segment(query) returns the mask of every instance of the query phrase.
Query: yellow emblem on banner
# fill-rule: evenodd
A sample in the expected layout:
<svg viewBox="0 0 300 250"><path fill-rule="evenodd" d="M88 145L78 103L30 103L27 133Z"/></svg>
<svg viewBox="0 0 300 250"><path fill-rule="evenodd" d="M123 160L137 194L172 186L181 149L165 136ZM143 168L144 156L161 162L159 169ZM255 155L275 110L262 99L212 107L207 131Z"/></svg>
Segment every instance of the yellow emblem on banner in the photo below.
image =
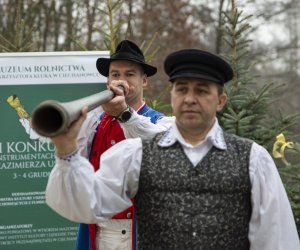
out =
<svg viewBox="0 0 300 250"><path fill-rule="evenodd" d="M7 98L7 103L14 109L15 109L21 119L22 118L29 119L30 117L30 116L21 103L21 102L18 96L14 95L12 95Z"/></svg>

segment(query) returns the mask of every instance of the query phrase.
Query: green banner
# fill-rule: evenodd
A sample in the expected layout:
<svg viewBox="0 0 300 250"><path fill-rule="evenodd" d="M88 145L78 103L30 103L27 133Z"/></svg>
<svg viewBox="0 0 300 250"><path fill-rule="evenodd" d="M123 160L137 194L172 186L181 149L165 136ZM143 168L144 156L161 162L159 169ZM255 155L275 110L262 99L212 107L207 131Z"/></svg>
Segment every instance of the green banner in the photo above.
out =
<svg viewBox="0 0 300 250"><path fill-rule="evenodd" d="M92 52L19 53L0 54L0 104L1 112L0 135L0 181L1 185L0 194L0 250L51 250L55 249L60 250L74 249L79 224L71 222L52 211L45 203L45 189L49 174L55 162L53 144L45 138L38 135L31 127L30 120L32 111L40 102L50 99L62 102L70 101L90 95L106 89L106 79L97 72L95 64L97 58L109 56L107 51Z"/></svg>

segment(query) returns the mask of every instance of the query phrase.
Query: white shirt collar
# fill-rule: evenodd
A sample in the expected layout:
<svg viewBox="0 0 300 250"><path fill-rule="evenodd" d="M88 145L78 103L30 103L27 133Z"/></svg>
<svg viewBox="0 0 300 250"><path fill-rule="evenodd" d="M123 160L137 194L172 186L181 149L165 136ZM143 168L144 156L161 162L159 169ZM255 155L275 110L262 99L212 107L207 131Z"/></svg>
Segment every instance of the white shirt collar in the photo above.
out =
<svg viewBox="0 0 300 250"><path fill-rule="evenodd" d="M195 147L190 144L186 142L180 133L176 125L175 120L174 121L171 127L165 132L163 136L158 143L159 146L164 147L168 147L172 145L177 141L184 145L188 147ZM205 142L209 142L213 144L216 147L220 149L226 150L227 148L225 140L223 131L219 124L217 119L215 119L215 123L206 136L204 140L199 143L200 144L204 143Z"/></svg>

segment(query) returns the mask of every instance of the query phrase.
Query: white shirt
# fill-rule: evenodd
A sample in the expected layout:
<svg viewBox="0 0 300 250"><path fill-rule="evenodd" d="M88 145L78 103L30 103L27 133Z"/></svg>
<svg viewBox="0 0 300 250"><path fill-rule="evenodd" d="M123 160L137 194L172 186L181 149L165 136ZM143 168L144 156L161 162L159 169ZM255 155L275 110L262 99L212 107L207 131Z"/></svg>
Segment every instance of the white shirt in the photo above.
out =
<svg viewBox="0 0 300 250"><path fill-rule="evenodd" d="M150 118L142 115L138 115L134 110L132 116L128 122L124 123L120 123L126 138L134 138L139 137L145 139L150 138L159 132L164 131L171 126L174 117L165 117L162 121L161 119L157 120L156 124L151 123ZM103 110L100 105L97 109L92 110L88 113L87 118L82 127L80 131L79 135L77 139L80 154L88 159L92 144L95 133L100 122L99 118L103 115ZM128 227L131 222L126 221L122 220L109 219L97 223L99 227L114 230L121 230ZM117 234L117 238L122 237L122 234ZM144 107L144 103L143 103L138 110ZM111 141L112 145L115 144L115 141ZM116 238L113 238L112 241L116 240Z"/></svg>
<svg viewBox="0 0 300 250"><path fill-rule="evenodd" d="M142 142L140 138L123 140L105 152L101 157L101 169L95 173L90 163L78 154L73 157L70 162L58 159L50 175L46 191L46 201L48 205L61 215L73 221L85 223L98 223L109 218L118 212L130 206L131 202L130 198L135 196L138 189L140 168L142 157ZM249 225L249 232L250 250L299 250L300 246L298 234L290 205L286 193L274 162L268 152L260 145L253 143L250 154L249 173L251 184L251 193L252 213ZM160 142L161 146L167 146L179 141L183 146L185 152L194 166L205 156L212 146L217 147L222 150L226 150L226 143L224 139L222 130L216 121L213 127L206 137L200 144L193 147L185 142L178 131L174 123Z"/></svg>
<svg viewBox="0 0 300 250"><path fill-rule="evenodd" d="M142 115L138 115L134 110L132 116L128 122L124 123L120 123L124 133L125 138L134 138L138 137L144 139L148 139L152 137L157 133L167 130L171 125L174 120L174 117L165 117L162 119L158 119L155 124L151 123L150 118ZM99 123L99 119L103 112L103 110L100 105L98 108L94 109L88 113L87 118L81 128L78 138L78 145L80 154L88 159L90 148L92 145L92 141L96 132ZM145 105L143 104L141 108Z"/></svg>

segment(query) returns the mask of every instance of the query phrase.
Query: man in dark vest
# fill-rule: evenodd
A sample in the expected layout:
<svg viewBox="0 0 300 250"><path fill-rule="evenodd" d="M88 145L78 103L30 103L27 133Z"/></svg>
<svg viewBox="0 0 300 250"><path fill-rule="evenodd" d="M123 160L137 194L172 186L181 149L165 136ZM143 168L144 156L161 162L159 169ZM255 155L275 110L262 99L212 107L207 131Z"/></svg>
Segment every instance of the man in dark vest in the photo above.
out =
<svg viewBox="0 0 300 250"><path fill-rule="evenodd" d="M167 57L164 63L164 68L172 85L171 94L171 103L176 119L167 131L156 134L153 138L145 140L139 138L124 140L108 150L101 156L101 169L95 173L91 170L91 165L76 153L67 164L64 159L57 158L56 164L49 178L46 193L47 204L64 217L74 221L99 223L127 207L134 196L138 233L138 249L149 250L183 249L208 250L300 250L300 244L291 208L283 185L273 160L267 151L255 142L224 132L218 123L216 113L222 110L228 98L223 91L224 84L233 79L233 71L229 64L219 57L206 51L195 49L185 49L174 52ZM82 110L82 118L69 130L76 134L84 119L86 111ZM58 154L64 144L61 139L53 138ZM76 150L75 146L69 152Z"/></svg>
<svg viewBox="0 0 300 250"><path fill-rule="evenodd" d="M165 126L160 120L164 115L159 112L152 109L145 102L143 96L143 89L148 83L148 78L156 73L157 69L153 66L146 63L143 53L137 45L131 41L127 40L123 40L118 45L115 52L108 58L99 58L95 64L100 74L107 77L107 87L114 91L116 95L111 101L90 112L78 138L78 147L81 155L89 159L96 172L100 167L99 163L101 154L112 146L125 138L125 131L127 137L144 137L148 135L144 133L139 133L139 127L149 127L149 123L157 124L155 126ZM75 250L97 250L97 243L101 249L112 250L124 249L132 250L132 240L134 236L134 207L132 205L120 213L114 215L112 219L101 223L80 224L76 244ZM124 90L126 97L122 95ZM118 87L122 86L123 90ZM68 150L67 146L64 150Z"/></svg>

